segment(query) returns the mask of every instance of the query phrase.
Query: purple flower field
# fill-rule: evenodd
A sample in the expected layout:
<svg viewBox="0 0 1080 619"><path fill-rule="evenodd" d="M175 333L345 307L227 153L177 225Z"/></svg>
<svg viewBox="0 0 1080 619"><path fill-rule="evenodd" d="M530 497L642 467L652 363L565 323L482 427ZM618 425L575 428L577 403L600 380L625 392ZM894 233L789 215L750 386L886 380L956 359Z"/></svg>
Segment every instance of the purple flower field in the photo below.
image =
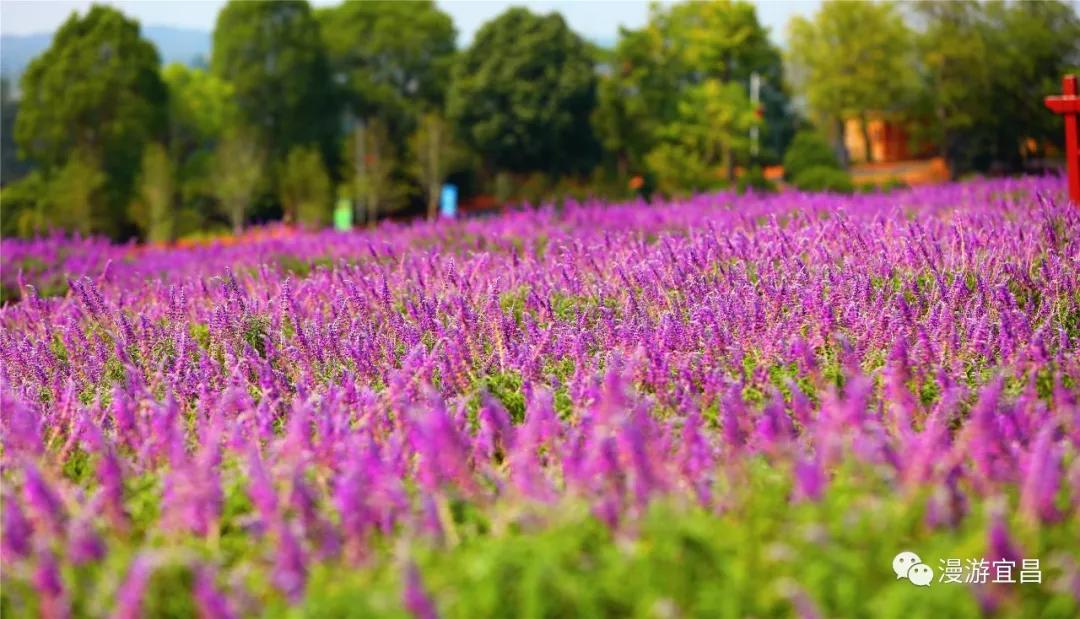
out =
<svg viewBox="0 0 1080 619"><path fill-rule="evenodd" d="M1078 616L1080 593L1080 209L1065 203L1062 180L1028 179L982 181L852 197L825 194L709 195L667 204L575 205L446 224L384 225L371 232L302 234L190 249L145 249L77 239L3 240L2 282L11 300L0 311L2 386L3 573L0 606L4 616L80 617L403 616L431 617ZM948 558L1040 563L1040 583L942 582ZM921 588L892 574L893 555L914 550L935 572L933 585Z"/></svg>

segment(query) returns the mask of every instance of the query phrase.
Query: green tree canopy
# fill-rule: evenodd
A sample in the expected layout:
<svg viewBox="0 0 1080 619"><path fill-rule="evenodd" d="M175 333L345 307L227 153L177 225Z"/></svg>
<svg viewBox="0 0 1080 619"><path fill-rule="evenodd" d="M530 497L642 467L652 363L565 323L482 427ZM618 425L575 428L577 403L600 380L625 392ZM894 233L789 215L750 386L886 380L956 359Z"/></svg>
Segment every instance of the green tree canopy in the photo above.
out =
<svg viewBox="0 0 1080 619"><path fill-rule="evenodd" d="M673 5L670 9L656 8L650 21L664 36L670 47L672 59L677 63L676 69L682 81L698 82L707 79L747 82L752 72L778 71L779 51L768 41L768 31L758 22L755 5L739 0L722 0L714 2L686 2ZM777 72L773 77L780 78Z"/></svg>
<svg viewBox="0 0 1080 619"><path fill-rule="evenodd" d="M168 152L174 163L176 189L179 195L180 208L175 217L174 234L183 235L202 228L219 213L215 205L214 190L211 186L214 162L213 149L228 130L239 122L239 114L231 84L204 69L191 68L180 64L169 64L162 72L169 89L169 135Z"/></svg>
<svg viewBox="0 0 1080 619"><path fill-rule="evenodd" d="M993 163L1015 170L1022 168L1023 158L1034 154L1021 147L1027 139L1062 144L1061 118L1048 114L1042 104L1043 96L1060 91L1060 76L1080 63L1080 21L1074 8L1067 3L1051 1L1031 3L969 2L921 3L915 5L915 16L922 27L917 42L922 89L914 114L924 137L938 144L955 175L973 169L987 170Z"/></svg>
<svg viewBox="0 0 1080 619"><path fill-rule="evenodd" d="M169 142L175 157L182 158L192 151L209 146L230 127L240 121L232 84L203 69L193 68L174 62L163 69L162 74L169 91Z"/></svg>
<svg viewBox="0 0 1080 619"><path fill-rule="evenodd" d="M165 128L167 91L159 75L159 56L153 45L141 36L138 23L110 7L94 6L83 16L73 14L58 30L49 49L32 61L21 79L22 100L15 126L16 140L22 152L43 167L47 176L53 175L66 165L75 152L80 152L80 160L65 173L65 179L89 174L87 166L99 166L106 177L106 198L95 202L108 211L96 217L97 229L115 234L123 234L129 231L124 212L139 165L143 145L163 134Z"/></svg>
<svg viewBox="0 0 1080 619"><path fill-rule="evenodd" d="M708 79L700 84L687 88L678 102L676 118L662 128L659 135L665 142L645 158L659 179L660 190L668 194L677 193L679 189L707 190L724 178L731 180L728 173L736 155L745 155L749 145L748 130L759 122L750 101L741 85L735 82L723 82L717 79ZM690 170L700 170L700 178L686 186L685 182ZM685 166L686 171L676 170Z"/></svg>
<svg viewBox="0 0 1080 619"><path fill-rule="evenodd" d="M585 42L567 26L562 17L554 13L541 17L521 8L512 8L483 26L476 35L474 42L460 57L454 68L452 85L448 97L448 112L465 143L473 148L495 169L516 172L540 171L568 172L588 170L596 160L597 148L589 121L596 99L596 82L593 59Z"/></svg>
<svg viewBox="0 0 1080 619"><path fill-rule="evenodd" d="M2 119L0 127L0 141L2 145L0 152L0 184L7 185L25 176L31 169L30 162L20 159L17 145L14 138L14 130L19 104L18 100L12 96L12 87L7 77L0 77L0 115Z"/></svg>
<svg viewBox="0 0 1080 619"><path fill-rule="evenodd" d="M144 149L135 198L130 206L131 217L142 233L143 238L149 242L160 243L171 241L173 237L175 214L175 174L174 165L165 147L157 143L152 143Z"/></svg>
<svg viewBox="0 0 1080 619"><path fill-rule="evenodd" d="M816 167L825 167L839 170L841 167L836 157L825 138L816 131L806 130L796 134L785 154L783 160L784 173L785 179L790 181L804 171Z"/></svg>
<svg viewBox="0 0 1080 619"><path fill-rule="evenodd" d="M667 60L668 54L662 33L656 27L647 27L640 30L621 29L619 38L609 63L609 69L598 84L598 103L593 119L597 134L607 152L613 155L622 175L631 169L638 170L644 165L643 158L656 142L657 131L664 121L674 116L677 102L678 77L676 72L664 69L671 66Z"/></svg>
<svg viewBox="0 0 1080 619"><path fill-rule="evenodd" d="M219 13L214 31L211 71L232 86L242 123L252 129L275 161L281 161L294 145L318 144L327 158L334 155L334 143L339 123L334 85L316 21L307 2L295 0L267 1L245 1L231 0Z"/></svg>
<svg viewBox="0 0 1080 619"><path fill-rule="evenodd" d="M327 224L331 215L332 185L318 150L311 147L295 147L290 152L282 169L279 179L279 190L286 223L297 223L309 229L316 229Z"/></svg>
<svg viewBox="0 0 1080 619"><path fill-rule="evenodd" d="M228 218L234 234L240 234L250 210L265 168L265 152L255 137L254 132L241 127L228 129L217 146L211 168L210 185L222 214Z"/></svg>
<svg viewBox="0 0 1080 619"><path fill-rule="evenodd" d="M398 149L390 137L387 125L381 118L376 117L369 122L358 121L343 144L344 176L346 180L344 191L353 197L357 219L366 221L368 226L374 226L379 215L399 209L408 198L410 187L396 175L399 166Z"/></svg>
<svg viewBox="0 0 1080 619"><path fill-rule="evenodd" d="M414 163L411 171L413 176L423 188L427 207L427 218L431 220L435 219L442 187L453 161L458 155L448 126L443 118L432 111L422 117L415 132L409 137L408 146Z"/></svg>
<svg viewBox="0 0 1080 619"><path fill-rule="evenodd" d="M599 87L599 105L593 120L607 150L614 154L620 168L641 168L643 157L671 132L681 116L680 105L685 106L689 91L709 80L718 84L736 84L748 95L750 75L756 72L762 79L761 103L764 107L765 119L762 145L772 149L771 157L777 157L792 132L792 123L787 96L783 89L781 55L769 41L768 32L758 21L754 5L748 2L727 0L718 2L687 2L669 6L653 5L648 24L639 30L623 30ZM662 150L665 156L653 155L652 161L667 161L679 153L703 157L699 164L706 166L709 157L686 144L676 149L669 144ZM713 87L709 93L731 95L731 90Z"/></svg>
<svg viewBox="0 0 1080 619"><path fill-rule="evenodd" d="M350 112L360 118L384 117L395 135L401 137L413 129L420 114L443 107L455 49L455 30L451 18L428 0L409 2L346 2L316 11L335 80L342 85L344 98Z"/></svg>
<svg viewBox="0 0 1080 619"><path fill-rule="evenodd" d="M914 82L912 36L895 4L888 2L850 2L827 0L813 18L793 17L788 26L788 59L789 77L804 96L809 109L819 122L831 125L838 153L847 159L844 147L844 118L862 116L869 112L887 112L904 109L906 97L913 91Z"/></svg>

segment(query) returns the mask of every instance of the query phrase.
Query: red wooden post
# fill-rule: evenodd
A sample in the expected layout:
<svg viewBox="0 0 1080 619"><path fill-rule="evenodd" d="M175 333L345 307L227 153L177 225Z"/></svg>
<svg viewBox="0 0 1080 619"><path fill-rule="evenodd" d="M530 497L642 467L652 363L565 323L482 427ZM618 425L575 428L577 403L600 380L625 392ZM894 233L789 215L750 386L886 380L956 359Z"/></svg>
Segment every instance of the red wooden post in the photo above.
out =
<svg viewBox="0 0 1080 619"><path fill-rule="evenodd" d="M1080 114L1080 96L1078 96L1078 81L1076 75L1071 74L1063 77L1063 94L1059 96L1049 96L1045 98L1045 105L1056 114L1063 115L1065 120L1065 142L1069 197L1075 203L1080 206L1080 137L1078 129L1078 114Z"/></svg>

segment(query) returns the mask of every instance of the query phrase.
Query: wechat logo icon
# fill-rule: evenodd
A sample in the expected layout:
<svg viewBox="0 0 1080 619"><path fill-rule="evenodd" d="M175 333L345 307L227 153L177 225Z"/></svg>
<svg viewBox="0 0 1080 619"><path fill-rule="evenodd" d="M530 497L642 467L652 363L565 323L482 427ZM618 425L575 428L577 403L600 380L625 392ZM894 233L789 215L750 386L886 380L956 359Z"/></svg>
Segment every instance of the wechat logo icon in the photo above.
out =
<svg viewBox="0 0 1080 619"><path fill-rule="evenodd" d="M933 580L934 574L933 569L929 566L923 563L920 557L913 552L908 551L904 551L897 554L892 561L892 566L897 579L901 579L906 578L913 584L917 586L929 586Z"/></svg>

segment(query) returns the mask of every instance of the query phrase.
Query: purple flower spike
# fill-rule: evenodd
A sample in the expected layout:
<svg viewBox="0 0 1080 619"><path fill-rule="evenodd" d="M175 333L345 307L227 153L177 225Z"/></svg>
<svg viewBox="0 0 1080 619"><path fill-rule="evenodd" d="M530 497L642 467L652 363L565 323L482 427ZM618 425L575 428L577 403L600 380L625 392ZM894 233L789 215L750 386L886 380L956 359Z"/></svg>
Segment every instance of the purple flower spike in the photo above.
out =
<svg viewBox="0 0 1080 619"><path fill-rule="evenodd" d="M146 555L138 555L132 563L125 579L118 589L116 596L116 601L112 615L112 619L139 619L142 615L144 597L153 572L153 563L150 557Z"/></svg>
<svg viewBox="0 0 1080 619"><path fill-rule="evenodd" d="M39 595L40 605L39 610L43 619L66 619L71 616L71 610L66 594L59 567L52 552L46 549L38 553L37 566L33 575L33 586Z"/></svg>
<svg viewBox="0 0 1080 619"><path fill-rule="evenodd" d="M307 572L306 562L303 551L297 538L291 531L286 523L280 523L276 526L278 545L272 572L272 579L276 587L284 593L291 602L297 602L301 599L306 586Z"/></svg>
<svg viewBox="0 0 1080 619"><path fill-rule="evenodd" d="M207 566L198 566L195 571L195 575L193 591L197 608L201 619L232 619L237 616L230 607L229 601L218 589L215 583L214 571Z"/></svg>
<svg viewBox="0 0 1080 619"><path fill-rule="evenodd" d="M24 498L27 504L33 511L36 517L57 535L63 535L66 519L66 511L60 498L44 479L36 466L32 464L26 464L25 471Z"/></svg>
<svg viewBox="0 0 1080 619"><path fill-rule="evenodd" d="M81 518L72 522L71 529L69 533L68 556L74 564L79 565L99 561L105 556L106 550L105 544L101 537L94 528L92 522L86 518Z"/></svg>
<svg viewBox="0 0 1080 619"><path fill-rule="evenodd" d="M418 619L439 619L434 603L425 589L418 568L410 561L405 571L405 584L403 594L403 602L406 608Z"/></svg>
<svg viewBox="0 0 1080 619"><path fill-rule="evenodd" d="M1021 492L1020 508L1025 517L1032 521L1050 522L1056 520L1060 515L1054 503L1063 476L1061 448L1053 441L1058 432L1053 424L1047 424L1040 431L1027 457Z"/></svg>
<svg viewBox="0 0 1080 619"><path fill-rule="evenodd" d="M25 517L15 496L5 492L3 500L2 511L3 530L0 539L4 562L10 564L16 558L22 559L28 557L31 551L31 543L33 531L30 523Z"/></svg>
<svg viewBox="0 0 1080 619"><path fill-rule="evenodd" d="M797 460L795 467L795 497L799 499L815 501L821 498L827 481L820 462L815 456Z"/></svg>

